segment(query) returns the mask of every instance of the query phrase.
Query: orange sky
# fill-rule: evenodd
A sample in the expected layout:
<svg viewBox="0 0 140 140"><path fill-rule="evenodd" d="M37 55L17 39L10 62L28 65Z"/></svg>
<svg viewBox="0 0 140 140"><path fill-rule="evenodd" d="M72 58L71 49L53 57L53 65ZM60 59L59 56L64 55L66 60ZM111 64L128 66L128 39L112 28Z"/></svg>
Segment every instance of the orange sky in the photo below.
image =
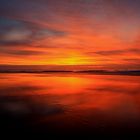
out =
<svg viewBox="0 0 140 140"><path fill-rule="evenodd" d="M91 65L93 68L99 66L103 69L140 69L140 47L139 49L140 41L139 42L140 35L140 12L139 8L140 4L138 0L133 1L127 0L126 1L116 0L109 1L109 0L61 0L22 0L20 2L17 0L2 0L0 6L0 64L17 65Z"/></svg>

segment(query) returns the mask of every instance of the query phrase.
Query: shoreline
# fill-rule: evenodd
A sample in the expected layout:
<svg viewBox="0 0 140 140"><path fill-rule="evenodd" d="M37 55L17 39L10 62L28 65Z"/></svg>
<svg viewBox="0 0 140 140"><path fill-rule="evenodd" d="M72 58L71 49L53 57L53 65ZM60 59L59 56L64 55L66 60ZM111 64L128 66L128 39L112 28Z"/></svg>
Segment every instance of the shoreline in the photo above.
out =
<svg viewBox="0 0 140 140"><path fill-rule="evenodd" d="M122 75L126 76L124 75L133 76L140 76L140 72L138 71L115 71L111 72L105 71L0 71L0 74L17 74L15 73L19 74L22 73L35 74L33 73L38 74L52 74L56 73L60 74L58 73L69 74L84 74L99 75Z"/></svg>

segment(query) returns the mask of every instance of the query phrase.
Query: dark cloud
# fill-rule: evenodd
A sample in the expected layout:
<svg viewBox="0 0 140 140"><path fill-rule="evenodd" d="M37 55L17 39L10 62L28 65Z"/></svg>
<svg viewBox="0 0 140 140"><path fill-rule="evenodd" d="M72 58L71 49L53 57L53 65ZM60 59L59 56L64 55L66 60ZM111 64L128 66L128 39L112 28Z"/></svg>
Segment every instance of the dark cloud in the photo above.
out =
<svg viewBox="0 0 140 140"><path fill-rule="evenodd" d="M133 49L129 49L129 51L133 53L138 54L140 55L140 49L139 48L135 48Z"/></svg>
<svg viewBox="0 0 140 140"><path fill-rule="evenodd" d="M6 19L0 19L0 45L4 45L4 46L8 45L12 44L10 45L24 44L29 43L30 39L29 40L30 36L31 38L32 32L26 24L21 22L21 21L12 20Z"/></svg>
<svg viewBox="0 0 140 140"><path fill-rule="evenodd" d="M125 49L121 50L109 50L103 51L105 50L101 51L91 52L87 52L87 54L92 54L95 55L93 54L102 55L106 56L107 54L107 56L114 55L119 55L128 53L139 54L140 54L140 49Z"/></svg>
<svg viewBox="0 0 140 140"><path fill-rule="evenodd" d="M101 51L95 52L96 54L103 55L116 55L121 54L125 52L124 50L112 50L110 51Z"/></svg>
<svg viewBox="0 0 140 140"><path fill-rule="evenodd" d="M125 61L137 63L139 64L140 60L139 58L125 58L127 59L122 59Z"/></svg>
<svg viewBox="0 0 140 140"><path fill-rule="evenodd" d="M15 41L8 41L0 40L0 48L4 47L8 48L6 47L16 47L24 45L29 45L32 43L28 40L26 40L22 41L24 40L18 41L13 40Z"/></svg>
<svg viewBox="0 0 140 140"><path fill-rule="evenodd" d="M48 54L46 52L40 51L26 50L8 50L10 49L1 51L1 53L6 54L14 55L21 56L29 56L27 55L31 56L29 55L35 55Z"/></svg>
<svg viewBox="0 0 140 140"><path fill-rule="evenodd" d="M20 20L16 20L4 18L0 18L0 54L2 55L9 54L7 55L25 56L47 54L49 53L37 50L35 49L38 48L42 47L46 48L51 47L47 45L48 44L39 45L35 45L34 47L35 42L40 41L44 39L47 40L48 38L52 38L58 36L63 36L67 33L61 31L49 29L43 28L36 24L31 23ZM28 48L26 51L27 46ZM30 50L27 50L29 49L30 47Z"/></svg>
<svg viewBox="0 0 140 140"><path fill-rule="evenodd" d="M32 44L30 43L37 41L35 40L40 40L46 38L44 39L51 37L60 36L64 36L65 34L65 32L49 29L43 28L43 29L39 26L35 24L32 24L28 22L25 22L21 20L16 20L6 19L2 18L1 20L0 18L0 45L3 46L12 46L23 45Z"/></svg>
<svg viewBox="0 0 140 140"><path fill-rule="evenodd" d="M89 52L88 52L85 54L92 55L101 55L106 56L115 55L119 55L124 53L126 51L122 50L114 50L104 51L103 49L103 51ZM108 60L107 57L106 59Z"/></svg>

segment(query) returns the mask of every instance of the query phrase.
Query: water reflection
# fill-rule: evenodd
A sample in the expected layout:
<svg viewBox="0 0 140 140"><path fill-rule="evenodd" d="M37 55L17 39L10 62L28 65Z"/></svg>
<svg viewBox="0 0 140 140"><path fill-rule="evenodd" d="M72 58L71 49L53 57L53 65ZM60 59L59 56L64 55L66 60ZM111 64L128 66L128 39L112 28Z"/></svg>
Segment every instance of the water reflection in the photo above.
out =
<svg viewBox="0 0 140 140"><path fill-rule="evenodd" d="M64 74L0 74L0 108L1 122L7 128L15 128L16 129L23 126L27 129L35 129L43 131L47 133L48 131L53 132L69 132L73 133L84 132L84 133L88 132L96 134L98 133L107 134L119 132L124 133L124 128L127 132L131 131L136 132L140 129L140 94L139 90L140 84L140 80L138 76L133 76L94 75L78 74L80 75L72 74L74 75Z"/></svg>

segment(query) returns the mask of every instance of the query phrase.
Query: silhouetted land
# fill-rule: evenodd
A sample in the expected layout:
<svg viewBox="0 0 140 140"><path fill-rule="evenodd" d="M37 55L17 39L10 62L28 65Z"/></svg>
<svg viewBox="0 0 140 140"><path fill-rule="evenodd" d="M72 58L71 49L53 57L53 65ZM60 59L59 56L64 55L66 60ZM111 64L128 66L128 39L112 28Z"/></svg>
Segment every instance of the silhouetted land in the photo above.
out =
<svg viewBox="0 0 140 140"><path fill-rule="evenodd" d="M76 71L72 70L42 70L44 71L35 70L37 71L33 70L0 70L0 73L80 73L84 74L82 73L88 74L92 74L107 75L127 75L136 76L140 76L140 70L135 70L119 71L115 71L99 70L83 70L79 71L81 70Z"/></svg>

